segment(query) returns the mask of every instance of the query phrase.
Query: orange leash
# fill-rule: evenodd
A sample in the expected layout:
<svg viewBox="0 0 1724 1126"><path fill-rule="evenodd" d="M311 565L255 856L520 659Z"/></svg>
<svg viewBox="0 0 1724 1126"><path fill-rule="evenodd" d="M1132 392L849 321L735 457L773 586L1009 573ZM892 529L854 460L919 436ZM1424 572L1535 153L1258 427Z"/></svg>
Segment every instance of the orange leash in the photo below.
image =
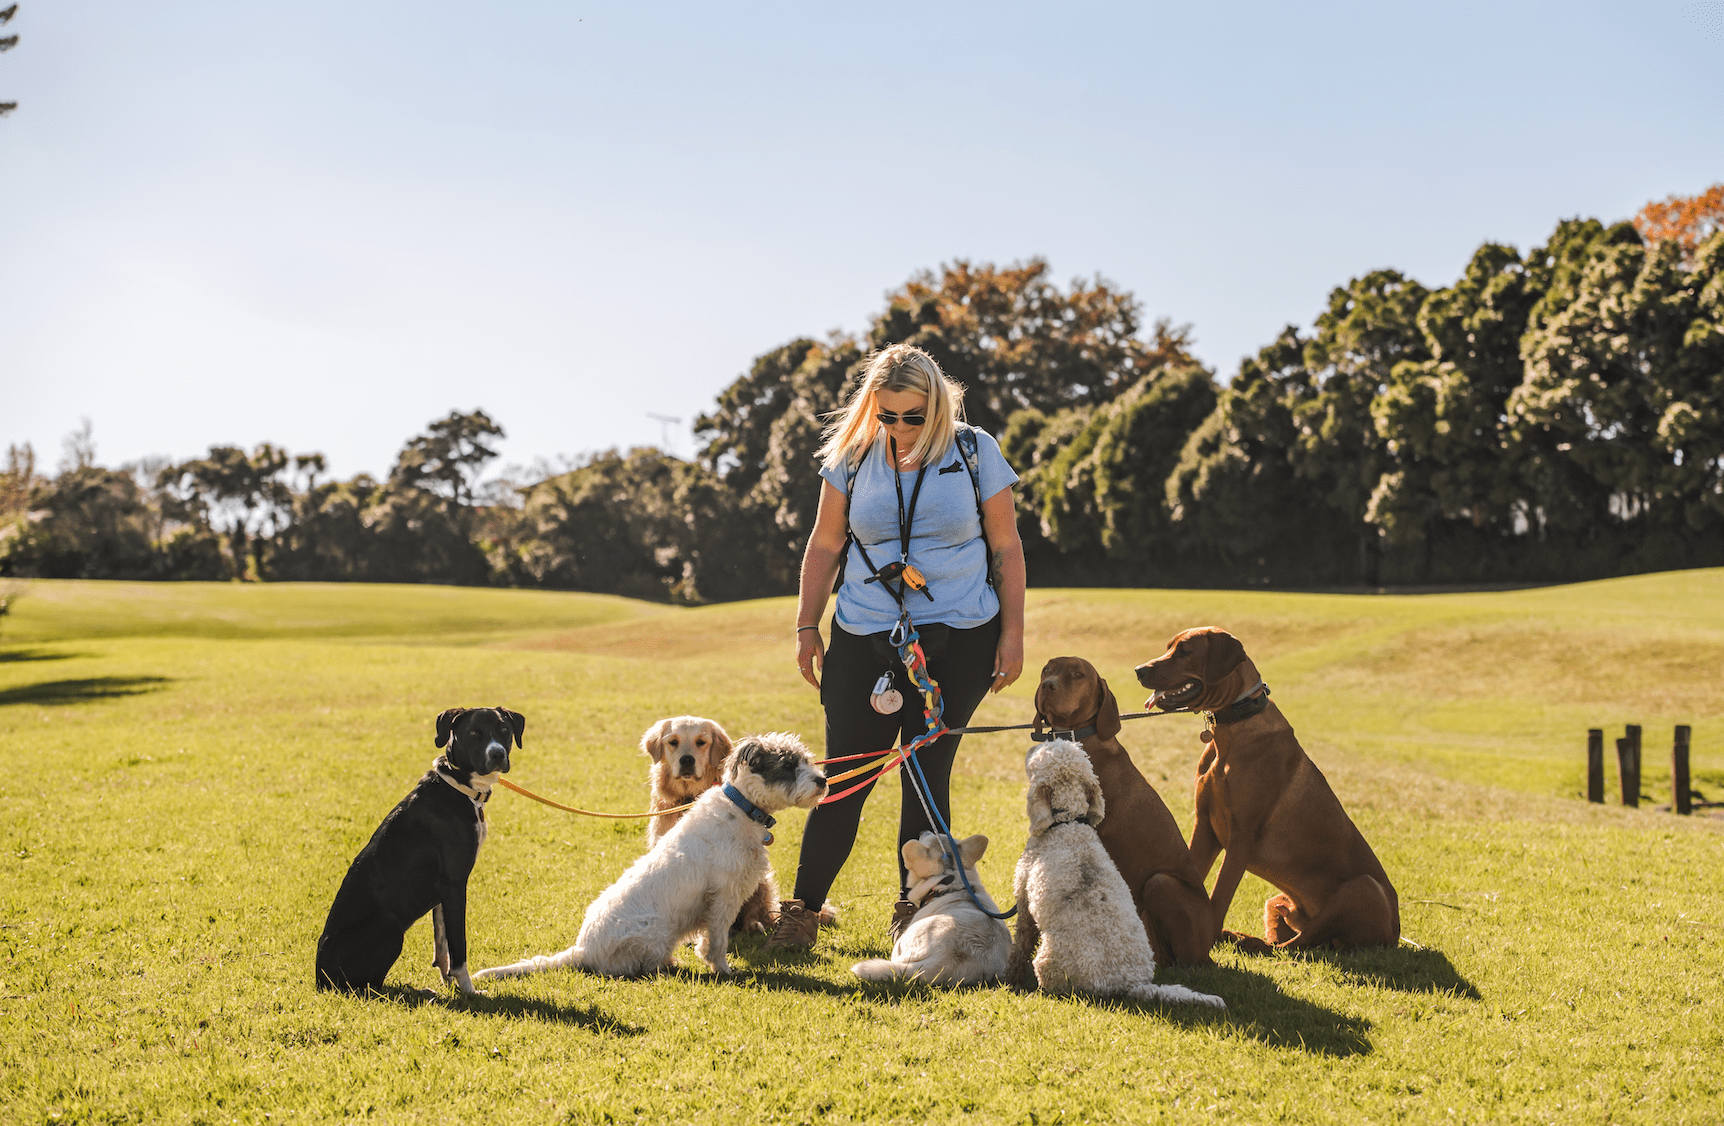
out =
<svg viewBox="0 0 1724 1126"><path fill-rule="evenodd" d="M610 819L634 819L655 817L666 814L680 812L692 808L695 803L691 802L669 809L630 814L615 814L594 812L563 805L538 795L503 778L499 778L497 783L510 790L537 802L565 812L592 817Z"/></svg>

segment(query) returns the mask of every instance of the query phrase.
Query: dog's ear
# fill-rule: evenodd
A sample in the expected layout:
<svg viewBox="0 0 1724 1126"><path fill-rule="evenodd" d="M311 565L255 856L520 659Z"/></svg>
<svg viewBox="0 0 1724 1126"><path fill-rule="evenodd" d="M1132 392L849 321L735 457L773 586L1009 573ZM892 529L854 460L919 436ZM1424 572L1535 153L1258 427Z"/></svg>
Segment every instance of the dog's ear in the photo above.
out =
<svg viewBox="0 0 1724 1126"><path fill-rule="evenodd" d="M974 869L988 847L989 840L985 835L975 834L958 843L960 855L964 868Z"/></svg>
<svg viewBox="0 0 1724 1126"><path fill-rule="evenodd" d="M1099 782L1092 776L1086 776L1082 781L1088 808L1084 818L1085 822L1093 827L1099 825L1105 815L1105 802Z"/></svg>
<svg viewBox="0 0 1724 1126"><path fill-rule="evenodd" d="M709 762L712 773L716 776L732 752L733 746L731 739L722 727L715 722L709 721L709 725L713 741L712 747L709 751Z"/></svg>
<svg viewBox="0 0 1724 1126"><path fill-rule="evenodd" d="M439 748L446 746L450 739L453 726L468 709L458 707L447 709L439 715L436 722L436 736L434 745Z"/></svg>
<svg viewBox="0 0 1724 1126"><path fill-rule="evenodd" d="M760 743L754 736L747 736L737 741L733 746L732 751L724 761L722 776L726 780L734 778L744 763L751 763L755 754L760 750Z"/></svg>
<svg viewBox="0 0 1724 1126"><path fill-rule="evenodd" d="M662 741L668 729L669 719L661 719L646 731L641 738L640 747L643 753L648 754L654 763L662 762L663 752Z"/></svg>
<svg viewBox="0 0 1724 1126"><path fill-rule="evenodd" d="M523 746L525 719L523 715L501 706L497 706L495 710L502 716L513 733L515 744L518 749Z"/></svg>
<svg viewBox="0 0 1724 1126"><path fill-rule="evenodd" d="M1245 651L1241 642L1230 634L1220 630L1208 634L1203 678L1207 685L1217 685L1245 659Z"/></svg>
<svg viewBox="0 0 1724 1126"><path fill-rule="evenodd" d="M1097 736L1103 739L1112 738L1118 734L1122 727L1117 699L1111 691L1106 680L1098 675L1097 679L1100 699L1097 718L1095 724Z"/></svg>
<svg viewBox="0 0 1724 1126"><path fill-rule="evenodd" d="M1052 797L1051 787L1047 783L1037 782L1031 784L1027 798L1027 811L1030 824L1029 831L1031 836L1039 836L1049 828L1053 822Z"/></svg>

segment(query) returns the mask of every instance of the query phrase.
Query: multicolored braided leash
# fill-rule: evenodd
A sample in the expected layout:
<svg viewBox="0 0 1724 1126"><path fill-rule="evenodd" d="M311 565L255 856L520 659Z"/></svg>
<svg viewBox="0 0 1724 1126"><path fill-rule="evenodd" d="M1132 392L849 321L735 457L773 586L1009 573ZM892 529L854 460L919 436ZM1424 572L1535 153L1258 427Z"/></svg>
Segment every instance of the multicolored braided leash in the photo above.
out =
<svg viewBox="0 0 1724 1126"><path fill-rule="evenodd" d="M819 804L829 804L872 784L901 763L906 763L909 786L922 806L929 823L939 829L942 841L967 893L979 911L993 918L1006 919L1016 915L1016 906L1003 913L991 911L981 903L965 872L957 842L936 806L930 801L931 790L916 756L918 750L952 731L943 723L943 704L940 687L929 673L917 632L906 612L892 634L905 669L923 696L927 730L903 746L876 756L872 752L825 761L830 763L865 758L873 761L828 779L829 783L846 780L873 770L872 776L836 794L830 794Z"/></svg>

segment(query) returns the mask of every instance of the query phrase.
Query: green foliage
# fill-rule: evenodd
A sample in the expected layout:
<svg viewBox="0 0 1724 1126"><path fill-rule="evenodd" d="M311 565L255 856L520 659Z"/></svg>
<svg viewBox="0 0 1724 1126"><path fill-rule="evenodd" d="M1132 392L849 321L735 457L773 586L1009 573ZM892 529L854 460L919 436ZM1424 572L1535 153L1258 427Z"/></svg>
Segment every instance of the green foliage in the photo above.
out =
<svg viewBox="0 0 1724 1126"><path fill-rule="evenodd" d="M38 484L29 501L31 516L18 522L0 546L5 551L0 567L6 575L61 578L106 577L149 577L156 568L154 537L159 518L131 474L87 465L67 469L51 482Z"/></svg>
<svg viewBox="0 0 1724 1126"><path fill-rule="evenodd" d="M741 730L794 729L820 747L819 702L788 666L789 600L681 609L591 595L430 587L36 582L14 610L0 664L0 737L19 768L0 779L0 1119L19 1122L406 1120L721 1122L861 1121L1709 1122L1723 1099L1724 1016L1710 998L1724 966L1718 823L1580 801L1585 727L1646 723L1650 749L1672 721L1693 723L1700 788L1724 794L1724 571L1703 571L1500 594L1364 597L1182 591L1032 591L1026 631L1031 668L1059 652L1090 656L1121 691L1131 667L1182 626L1215 621L1243 636L1303 740L1398 885L1406 933L1423 948L1248 959L1223 951L1213 970L1161 969L1157 977L1224 995L1223 1015L974 988L863 987L847 967L887 951L896 817L871 815L834 895L844 913L812 954L771 955L742 939L734 981L715 982L685 950L671 973L631 982L564 973L490 984L488 997L462 1001L439 988L426 921L413 926L384 998L319 995L310 986L313 943L346 864L431 759L434 715L451 704L510 704L529 718L511 778L550 797L615 812L646 805L639 733L661 715L693 710ZM470 889L470 940L479 963L562 947L589 901L644 848L642 825L571 818L504 792L489 805L490 832ZM966 738L953 775L960 830L989 834L981 876L1003 901L1023 832L1022 734ZM1198 721L1175 716L1128 723L1121 739L1186 828ZM984 704L978 723L1027 721L1030 678ZM1256 930L1267 887L1248 878L1229 924ZM787 880L804 819L781 816L773 859Z"/></svg>

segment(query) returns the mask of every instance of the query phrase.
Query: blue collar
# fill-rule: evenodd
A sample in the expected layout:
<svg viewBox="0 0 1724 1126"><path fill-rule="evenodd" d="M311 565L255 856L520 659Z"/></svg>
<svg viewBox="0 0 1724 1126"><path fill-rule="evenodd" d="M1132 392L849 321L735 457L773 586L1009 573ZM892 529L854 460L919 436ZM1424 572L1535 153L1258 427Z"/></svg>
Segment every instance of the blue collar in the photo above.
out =
<svg viewBox="0 0 1724 1126"><path fill-rule="evenodd" d="M724 783L723 788L724 795L752 820L769 829L775 825L775 819L765 811L755 805L730 783Z"/></svg>

